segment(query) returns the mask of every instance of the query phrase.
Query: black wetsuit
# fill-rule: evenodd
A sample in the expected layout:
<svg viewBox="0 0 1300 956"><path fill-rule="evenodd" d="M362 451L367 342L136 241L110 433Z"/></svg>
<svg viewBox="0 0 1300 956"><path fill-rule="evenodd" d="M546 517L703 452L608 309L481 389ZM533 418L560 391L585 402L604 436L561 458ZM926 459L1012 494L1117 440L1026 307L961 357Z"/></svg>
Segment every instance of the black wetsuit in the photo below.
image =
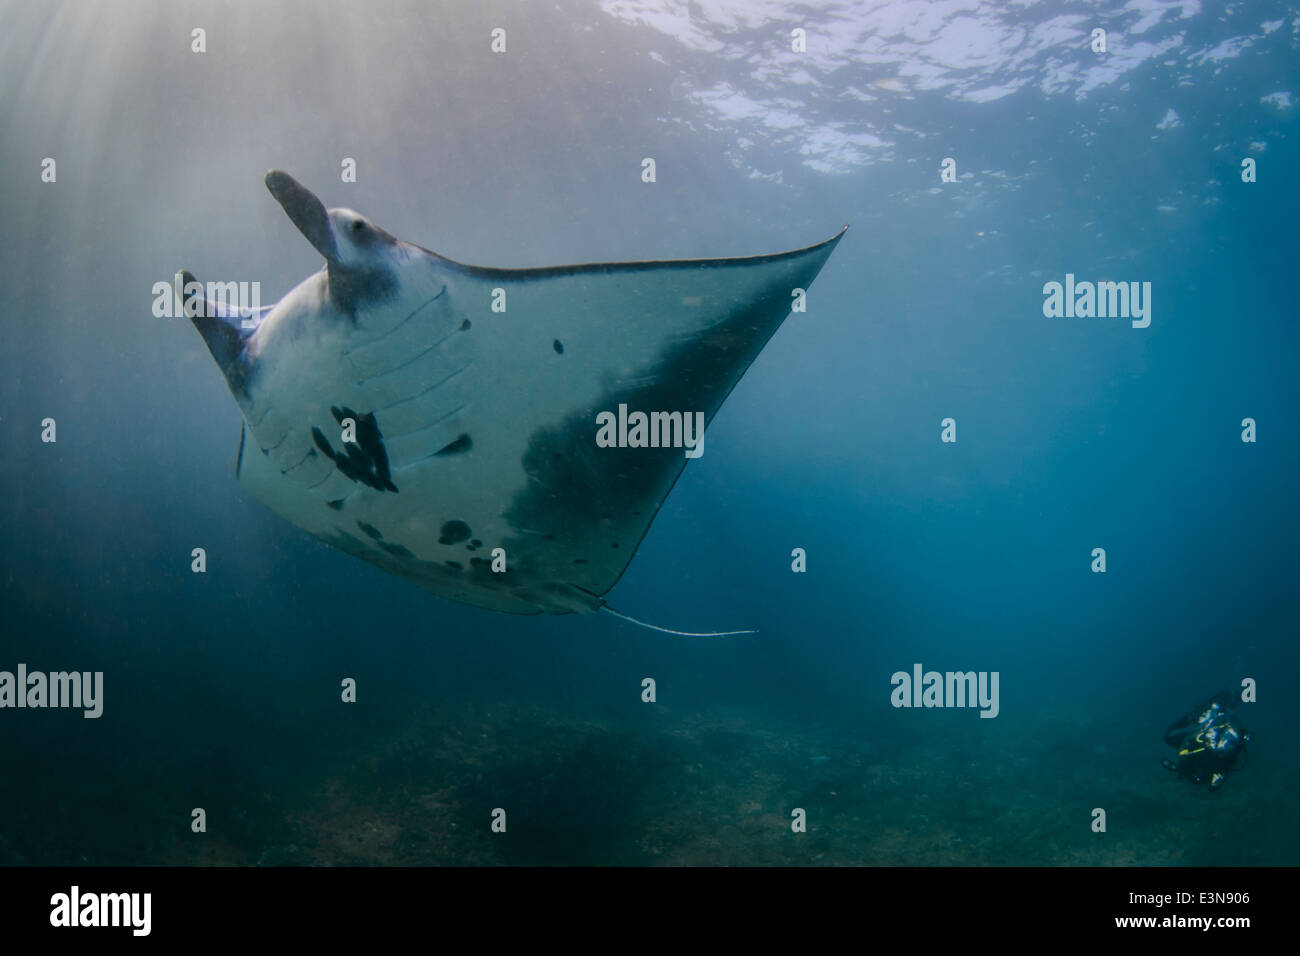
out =
<svg viewBox="0 0 1300 956"><path fill-rule="evenodd" d="M1190 711L1171 724L1165 733L1165 743L1178 749L1178 760L1163 759L1162 765L1197 784L1208 784L1211 791L1218 790L1229 772L1240 767L1246 757L1246 744L1252 737L1242 723L1228 708L1236 702L1231 694L1222 693Z"/></svg>

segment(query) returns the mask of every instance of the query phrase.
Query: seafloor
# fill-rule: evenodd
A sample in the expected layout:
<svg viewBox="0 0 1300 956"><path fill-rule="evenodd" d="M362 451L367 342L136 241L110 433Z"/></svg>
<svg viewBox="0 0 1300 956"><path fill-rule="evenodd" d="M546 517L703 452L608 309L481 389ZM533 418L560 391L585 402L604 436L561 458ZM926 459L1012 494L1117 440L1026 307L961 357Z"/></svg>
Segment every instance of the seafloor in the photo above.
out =
<svg viewBox="0 0 1300 956"><path fill-rule="evenodd" d="M574 720L541 707L444 700L376 743L375 727L331 726L323 738L290 742L281 758L269 762L264 739L217 753L190 753L184 767L137 748L104 762L90 757L74 772L67 758L8 782L0 841L0 864L435 865L738 865L1294 865L1300 858L1300 831L1290 824L1297 779L1289 767L1259 754L1217 794L1196 788L1161 770L1158 735L1134 736L1131 728L1098 726L1077 714L1043 710L1032 720L981 721L971 712L910 721L912 740L893 729L870 735L828 725L764 723L735 713L681 714L659 703L645 720ZM207 833L192 833L189 824L194 805L208 810ZM791 810L807 810L807 833L791 832ZM1091 831L1093 808L1106 809L1107 832ZM505 808L507 832L491 832L491 813Z"/></svg>

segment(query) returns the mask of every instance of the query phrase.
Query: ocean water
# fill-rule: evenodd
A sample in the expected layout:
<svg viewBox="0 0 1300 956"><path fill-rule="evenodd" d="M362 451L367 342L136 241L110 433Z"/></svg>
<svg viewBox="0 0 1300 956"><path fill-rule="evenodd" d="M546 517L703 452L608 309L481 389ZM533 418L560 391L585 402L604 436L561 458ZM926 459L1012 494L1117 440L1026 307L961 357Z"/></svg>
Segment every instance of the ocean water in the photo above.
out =
<svg viewBox="0 0 1300 956"><path fill-rule="evenodd" d="M775 0L569 0L545 3L0 4L3 335L0 365L0 670L103 672L103 712L0 708L0 864L1100 864L1295 865L1300 754L1287 734L1297 712L1296 439L1286 415L1296 402L1297 6L1284 3L786 3ZM670 637L603 615L514 617L440 599L313 539L257 503L234 479L241 413L191 324L152 315L152 285L187 267L201 277L259 281L269 304L321 265L261 183L267 168L286 169L323 198L455 260L489 266L762 254L809 245L852 225L814 284L727 400L608 601L626 614L679 630L759 629L759 635L717 640ZM1257 698L1239 709L1254 735L1247 765L1213 794L1161 769L1164 727L1199 700L1247 684ZM1044 285L1082 280L1150 283L1149 321L1045 316ZM998 673L999 709L893 707L891 676L924 670Z"/></svg>

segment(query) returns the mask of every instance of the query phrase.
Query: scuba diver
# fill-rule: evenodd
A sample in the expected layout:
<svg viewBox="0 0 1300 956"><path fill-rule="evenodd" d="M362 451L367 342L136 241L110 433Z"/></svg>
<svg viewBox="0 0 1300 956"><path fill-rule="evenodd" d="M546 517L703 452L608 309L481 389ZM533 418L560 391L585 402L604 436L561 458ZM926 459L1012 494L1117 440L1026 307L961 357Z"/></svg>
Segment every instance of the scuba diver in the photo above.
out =
<svg viewBox="0 0 1300 956"><path fill-rule="evenodd" d="M1253 737L1230 708L1237 702L1230 692L1222 692L1179 718L1165 732L1165 743L1178 749L1177 760L1163 759L1161 765L1198 785L1208 783L1211 792L1217 791L1230 771L1244 767L1247 744Z"/></svg>

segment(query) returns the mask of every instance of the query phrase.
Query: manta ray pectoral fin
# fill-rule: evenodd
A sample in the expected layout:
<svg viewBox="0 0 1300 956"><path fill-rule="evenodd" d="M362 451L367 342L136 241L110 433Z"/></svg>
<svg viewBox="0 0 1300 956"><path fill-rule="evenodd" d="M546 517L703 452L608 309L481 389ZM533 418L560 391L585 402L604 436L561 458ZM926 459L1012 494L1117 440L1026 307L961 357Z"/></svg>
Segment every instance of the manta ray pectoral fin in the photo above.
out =
<svg viewBox="0 0 1300 956"><path fill-rule="evenodd" d="M288 174L279 170L270 170L265 177L265 184L273 196L280 204L292 222L324 258L332 264L339 263L338 249L327 211L318 197Z"/></svg>
<svg viewBox="0 0 1300 956"><path fill-rule="evenodd" d="M783 253L739 258L592 264L524 270L504 270L460 265L459 300L474 303L468 311L481 342L476 371L486 369L511 388L481 387L471 393L472 406L463 416L463 430L473 437L477 490L495 485L492 514L506 520L499 545L516 558L512 567L545 581L568 582L601 599L615 586L691 456L684 441L688 421L698 441L730 392L790 312L795 293L808 288L842 236L844 230L821 243ZM600 441L601 422L640 412L647 426L640 442ZM511 316L527 316L527 321L494 322L486 304L495 288L509 289ZM476 529L489 515L470 521L475 505L466 499L457 515Z"/></svg>
<svg viewBox="0 0 1300 956"><path fill-rule="evenodd" d="M184 295L184 290L198 284L198 280L187 270L181 270L175 277L176 293L184 306L185 313L202 337L216 363L223 373L233 394L240 395L243 389L246 369L243 354L245 340L254 332L255 326L251 320L252 310L232 309L203 297L201 304L194 302ZM249 321L249 327L245 328L245 321Z"/></svg>

